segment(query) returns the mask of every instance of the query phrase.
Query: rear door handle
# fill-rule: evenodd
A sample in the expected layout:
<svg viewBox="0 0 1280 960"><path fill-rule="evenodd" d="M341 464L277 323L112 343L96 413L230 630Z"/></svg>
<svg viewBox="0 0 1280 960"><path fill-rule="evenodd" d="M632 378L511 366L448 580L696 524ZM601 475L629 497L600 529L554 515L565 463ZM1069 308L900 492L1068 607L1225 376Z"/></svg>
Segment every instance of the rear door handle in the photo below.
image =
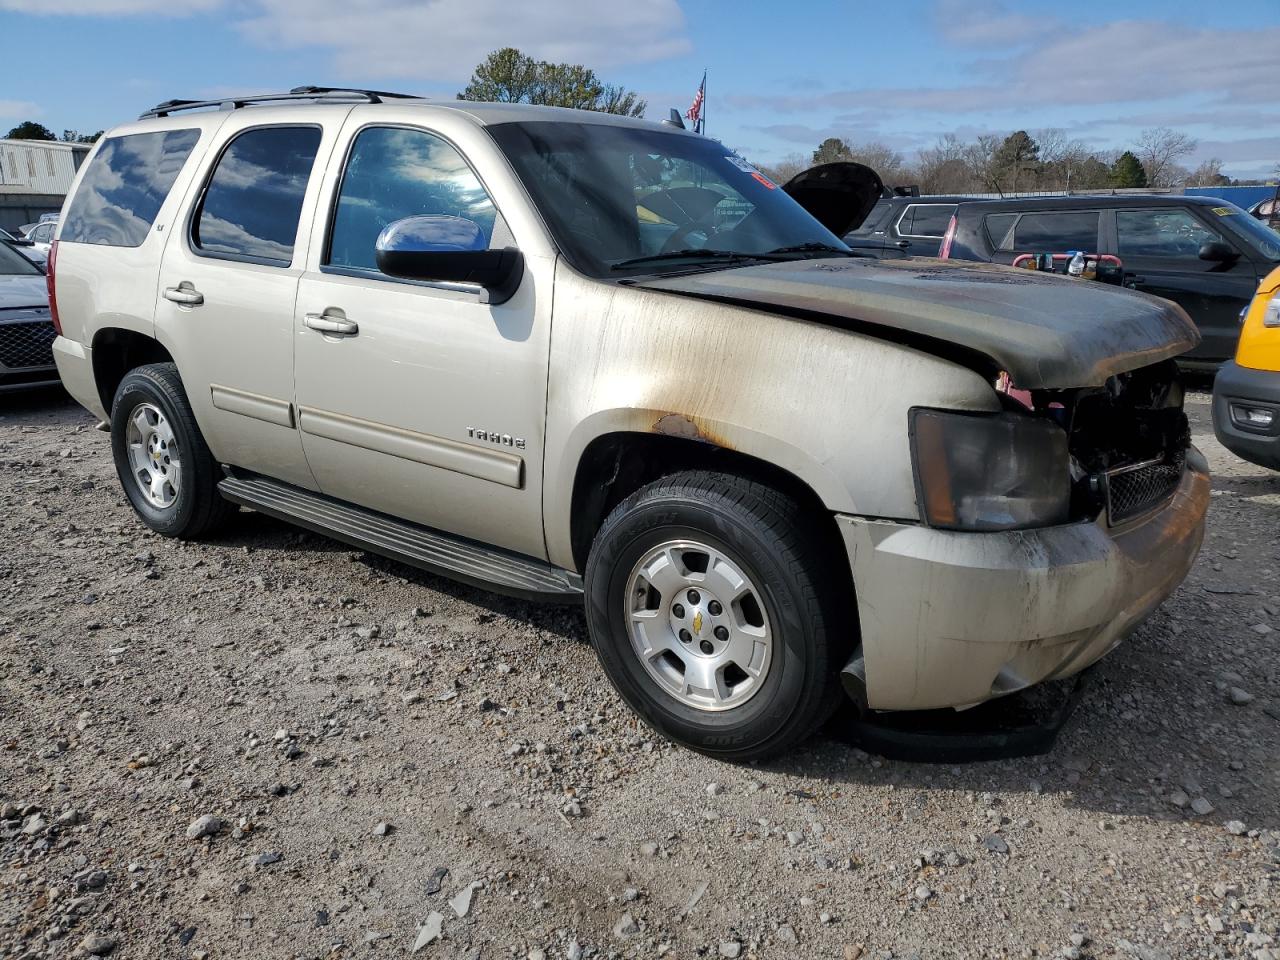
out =
<svg viewBox="0 0 1280 960"><path fill-rule="evenodd" d="M181 305L194 306L203 304L204 298L202 294L194 289L193 284L189 281L183 281L178 286L165 288L162 294L166 299Z"/></svg>
<svg viewBox="0 0 1280 960"><path fill-rule="evenodd" d="M359 329L356 322L326 314L318 314L310 313L305 315L304 320L305 325L309 328L326 334L342 336L353 336L357 334Z"/></svg>

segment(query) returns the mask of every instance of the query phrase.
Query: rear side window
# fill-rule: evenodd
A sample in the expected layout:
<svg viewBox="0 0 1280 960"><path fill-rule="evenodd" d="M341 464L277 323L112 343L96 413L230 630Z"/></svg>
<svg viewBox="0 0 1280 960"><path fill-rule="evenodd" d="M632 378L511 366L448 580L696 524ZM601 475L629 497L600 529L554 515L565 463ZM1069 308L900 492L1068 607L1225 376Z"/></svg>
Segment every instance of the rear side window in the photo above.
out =
<svg viewBox="0 0 1280 960"><path fill-rule="evenodd" d="M86 171L69 208L61 235L62 241L137 248L144 240L173 184L199 138L199 131L194 128L112 137L104 142Z"/></svg>
<svg viewBox="0 0 1280 960"><path fill-rule="evenodd" d="M904 236L924 237L941 239L945 233L948 224L956 209L956 204L914 204L908 206L899 223L898 229L900 234Z"/></svg>
<svg viewBox="0 0 1280 960"><path fill-rule="evenodd" d="M215 167L193 219L191 242L197 252L213 257L288 266L292 260L304 197L323 131L316 126L266 127L248 130L235 137L224 150Z"/></svg>
<svg viewBox="0 0 1280 960"><path fill-rule="evenodd" d="M1064 252L1073 250L1096 251L1098 247L1099 212L1095 211L1063 211L994 215L986 217L988 234L994 247L1003 252Z"/></svg>

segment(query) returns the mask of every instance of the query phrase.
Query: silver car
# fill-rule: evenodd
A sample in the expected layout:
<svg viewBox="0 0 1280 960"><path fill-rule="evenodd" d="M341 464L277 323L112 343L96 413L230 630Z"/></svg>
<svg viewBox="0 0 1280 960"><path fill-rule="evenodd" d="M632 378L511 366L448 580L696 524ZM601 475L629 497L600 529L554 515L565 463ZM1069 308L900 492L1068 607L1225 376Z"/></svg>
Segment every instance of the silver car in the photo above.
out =
<svg viewBox="0 0 1280 960"><path fill-rule="evenodd" d="M169 101L103 136L78 176L51 257L59 371L70 393L110 425L118 478L141 522L169 537L208 535L237 504L487 589L581 606L603 669L635 712L671 739L720 758L754 759L782 751L812 733L847 695L868 711L962 707L1079 671L1112 649L1184 579L1202 540L1210 484L1205 459L1191 446L1174 359L1198 341L1185 312L1162 299L992 265L859 258L827 228L875 199L842 169L815 168L785 190L718 142L668 126L601 114L520 105L425 101L377 92L307 89L220 105Z"/></svg>

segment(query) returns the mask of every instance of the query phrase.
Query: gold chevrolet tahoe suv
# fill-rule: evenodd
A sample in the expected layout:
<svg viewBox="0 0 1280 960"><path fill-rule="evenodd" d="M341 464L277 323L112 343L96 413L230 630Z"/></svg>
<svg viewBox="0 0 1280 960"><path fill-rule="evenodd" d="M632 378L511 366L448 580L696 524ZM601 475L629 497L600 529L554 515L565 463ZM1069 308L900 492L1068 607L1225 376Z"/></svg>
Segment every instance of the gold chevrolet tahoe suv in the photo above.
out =
<svg viewBox="0 0 1280 960"><path fill-rule="evenodd" d="M530 105L436 102L368 91L299 88L288 94L217 103L168 101L100 139L67 201L48 264L58 369L68 391L108 422L122 488L144 524L171 537L207 536L238 504L452 578L519 596L582 603L601 665L627 703L667 737L719 758L748 759L776 753L812 733L846 694L867 711L963 706L1082 670L1110 650L1180 584L1201 543L1210 482L1203 456L1191 445L1174 358L1198 340L1180 307L1142 295L1001 267L930 260L881 261L855 256L835 235L877 199L847 164L813 168L782 188L718 142L666 124Z"/></svg>

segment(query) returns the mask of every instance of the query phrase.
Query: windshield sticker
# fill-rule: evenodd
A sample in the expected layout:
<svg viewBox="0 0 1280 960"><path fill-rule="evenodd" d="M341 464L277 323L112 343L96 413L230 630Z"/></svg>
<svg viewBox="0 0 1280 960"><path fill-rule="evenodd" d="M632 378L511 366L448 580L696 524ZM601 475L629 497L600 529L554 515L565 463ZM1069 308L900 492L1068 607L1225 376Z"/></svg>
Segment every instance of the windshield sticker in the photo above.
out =
<svg viewBox="0 0 1280 960"><path fill-rule="evenodd" d="M753 170L751 173L752 178L765 187L771 190L776 189L776 184L775 184L765 176L759 172Z"/></svg>
<svg viewBox="0 0 1280 960"><path fill-rule="evenodd" d="M1227 216L1232 215L1237 211L1230 207L1216 207L1212 209L1215 214L1219 216Z"/></svg>
<svg viewBox="0 0 1280 960"><path fill-rule="evenodd" d="M736 155L727 155L725 159L741 171L749 174L755 172L755 168L746 160Z"/></svg>

